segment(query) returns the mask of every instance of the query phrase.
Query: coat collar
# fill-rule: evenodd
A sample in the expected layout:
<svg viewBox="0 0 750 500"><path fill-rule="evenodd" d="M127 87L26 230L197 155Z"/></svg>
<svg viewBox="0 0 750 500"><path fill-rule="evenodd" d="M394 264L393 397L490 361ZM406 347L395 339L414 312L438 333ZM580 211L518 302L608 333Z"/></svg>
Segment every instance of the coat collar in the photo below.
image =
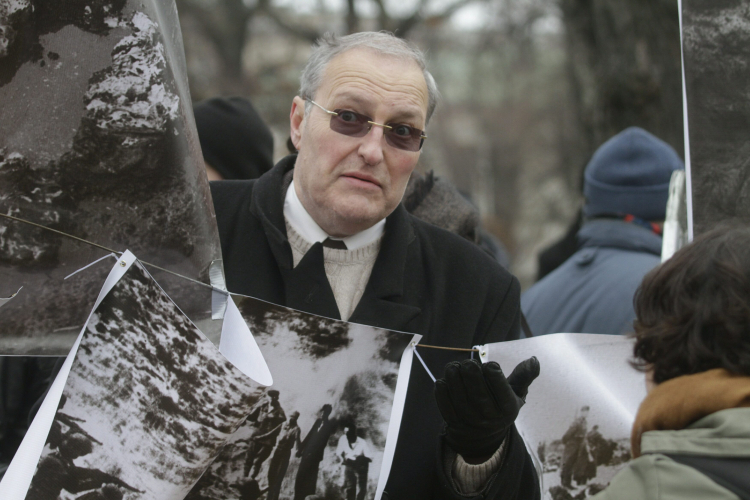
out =
<svg viewBox="0 0 750 500"><path fill-rule="evenodd" d="M607 219L592 219L584 224L577 234L579 248L586 247L605 247L649 253L661 256L662 238L645 228L621 220Z"/></svg>
<svg viewBox="0 0 750 500"><path fill-rule="evenodd" d="M404 291L407 258L410 245L418 244L410 215L401 204L386 218L385 233L371 276L363 295L349 321L395 330L401 330L422 311L418 307L398 303ZM279 161L276 166L258 179L254 185L250 210L261 222L273 255L284 276L296 276L319 260L322 269L322 245L315 244L297 267L293 268L293 256L286 232L283 210L285 191L292 179L286 175L294 168L297 156L292 154ZM327 295L333 297L326 279L325 285L317 279L317 286L328 285ZM339 317L329 310L317 312L332 317ZM305 309L298 304L288 303L289 307Z"/></svg>
<svg viewBox="0 0 750 500"><path fill-rule="evenodd" d="M293 268L293 258L291 248L287 237L283 211L283 205L286 188L291 180L284 182L286 173L293 169L296 161L296 155L289 155L281 160L269 171L258 179L253 187L250 211L260 220L274 256L280 269L289 270Z"/></svg>

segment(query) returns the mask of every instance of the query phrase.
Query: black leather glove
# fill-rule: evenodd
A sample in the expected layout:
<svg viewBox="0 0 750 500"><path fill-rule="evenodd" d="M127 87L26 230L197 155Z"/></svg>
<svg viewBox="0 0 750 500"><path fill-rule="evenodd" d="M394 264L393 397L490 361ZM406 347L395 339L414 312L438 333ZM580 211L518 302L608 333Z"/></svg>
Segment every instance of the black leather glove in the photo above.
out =
<svg viewBox="0 0 750 500"><path fill-rule="evenodd" d="M452 362L446 365L444 378L436 381L435 394L438 406L445 422L445 438L448 445L465 458L489 457L499 448L525 401L529 386L540 373L540 364L535 356L518 364L507 380L497 362L482 363L471 359L460 362Z"/></svg>

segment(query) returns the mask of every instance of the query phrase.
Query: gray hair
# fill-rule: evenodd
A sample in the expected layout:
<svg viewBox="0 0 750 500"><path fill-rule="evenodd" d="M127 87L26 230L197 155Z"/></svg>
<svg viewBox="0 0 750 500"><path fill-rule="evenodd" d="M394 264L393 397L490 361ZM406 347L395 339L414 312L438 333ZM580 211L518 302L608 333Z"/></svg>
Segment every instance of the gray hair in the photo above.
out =
<svg viewBox="0 0 750 500"><path fill-rule="evenodd" d="M426 67L425 57L421 50L409 42L399 38L388 32L360 32L345 36L338 36L332 33L327 33L318 39L303 71L300 80L300 94L306 101L306 113L311 105L309 101L313 99L322 82L324 72L328 63L339 54L355 48L365 48L373 50L381 54L411 60L417 63L421 69L427 85L428 95L428 106L426 120L429 121L437 105L439 94L435 80Z"/></svg>

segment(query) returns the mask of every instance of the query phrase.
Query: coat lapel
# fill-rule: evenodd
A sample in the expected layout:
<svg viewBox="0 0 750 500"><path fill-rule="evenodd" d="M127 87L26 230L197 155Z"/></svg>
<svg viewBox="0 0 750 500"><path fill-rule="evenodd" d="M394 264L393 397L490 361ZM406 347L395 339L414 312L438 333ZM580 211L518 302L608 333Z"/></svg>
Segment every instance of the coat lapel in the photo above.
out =
<svg viewBox="0 0 750 500"><path fill-rule="evenodd" d="M383 241L370 278L363 295L349 321L362 324L375 325L381 328L405 331L409 323L421 313L421 308L400 303L403 296L405 271L409 247L417 242L408 214L401 204L387 219Z"/></svg>

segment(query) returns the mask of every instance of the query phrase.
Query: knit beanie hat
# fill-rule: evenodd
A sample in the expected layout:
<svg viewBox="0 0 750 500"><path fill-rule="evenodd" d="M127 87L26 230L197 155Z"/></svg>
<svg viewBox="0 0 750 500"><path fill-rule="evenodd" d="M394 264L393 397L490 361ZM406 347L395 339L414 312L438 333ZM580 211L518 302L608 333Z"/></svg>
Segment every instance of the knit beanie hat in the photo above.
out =
<svg viewBox="0 0 750 500"><path fill-rule="evenodd" d="M247 99L239 97L229 98L214 98L203 101L194 106L195 119L204 160L214 168L226 179L255 179L273 167L273 137L270 130Z"/></svg>
<svg viewBox="0 0 750 500"><path fill-rule="evenodd" d="M643 129L636 127L630 127L607 141L596 151L585 169L584 182L584 194L586 201L583 209L586 217L601 215L630 214L645 220L661 220L665 218L671 175L674 170L684 169L684 164L672 147Z"/></svg>

